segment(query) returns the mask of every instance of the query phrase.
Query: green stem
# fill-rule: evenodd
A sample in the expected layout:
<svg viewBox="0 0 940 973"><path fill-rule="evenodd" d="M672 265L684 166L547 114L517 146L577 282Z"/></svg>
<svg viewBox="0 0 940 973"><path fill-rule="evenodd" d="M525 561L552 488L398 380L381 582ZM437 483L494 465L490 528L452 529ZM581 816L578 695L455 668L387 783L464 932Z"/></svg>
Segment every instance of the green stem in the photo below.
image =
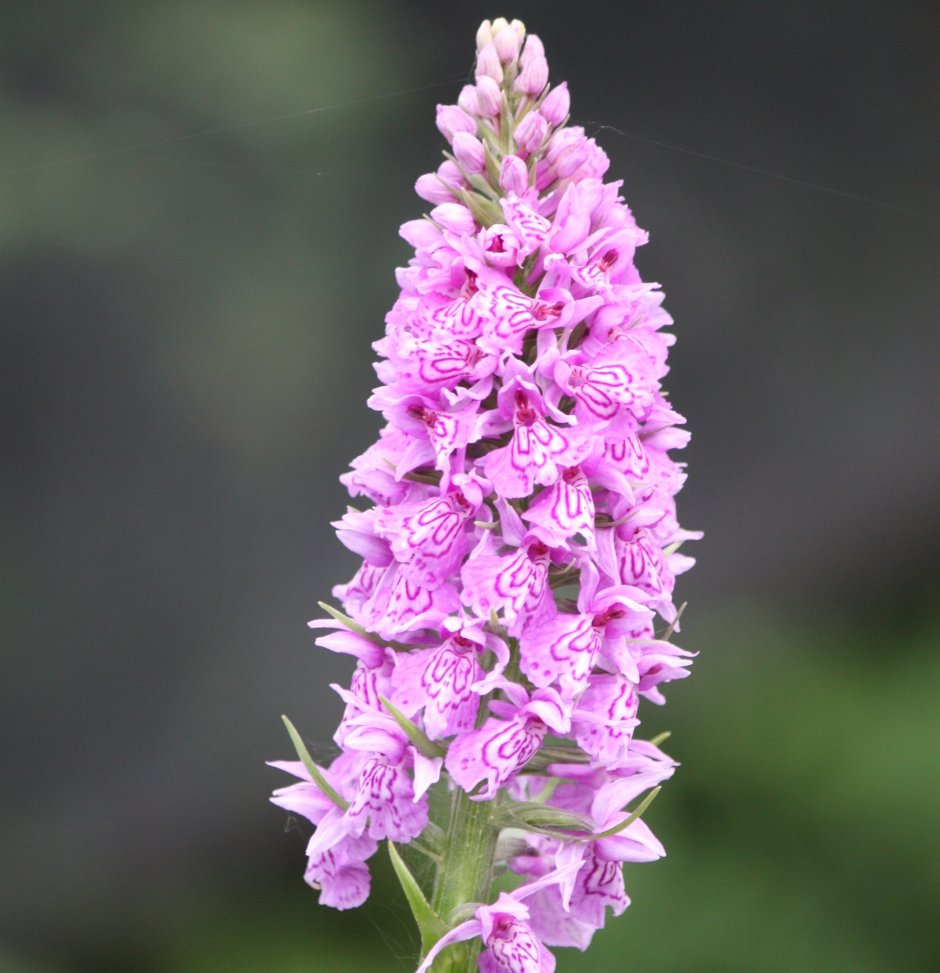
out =
<svg viewBox="0 0 940 973"><path fill-rule="evenodd" d="M489 897L498 829L493 820L497 801L472 801L461 788L453 791L445 845L435 881L431 907L450 927L454 924L452 912L469 903L487 902ZM433 966L433 973L476 973L481 944L478 938L467 942L455 944L444 951Z"/></svg>

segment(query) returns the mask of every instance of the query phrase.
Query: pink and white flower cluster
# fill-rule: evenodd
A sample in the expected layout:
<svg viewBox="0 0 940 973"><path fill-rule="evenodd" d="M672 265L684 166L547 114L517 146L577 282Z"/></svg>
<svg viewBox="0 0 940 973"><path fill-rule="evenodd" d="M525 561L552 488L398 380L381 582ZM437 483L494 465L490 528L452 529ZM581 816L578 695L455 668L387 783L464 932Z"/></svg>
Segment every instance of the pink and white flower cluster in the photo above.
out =
<svg viewBox="0 0 940 973"><path fill-rule="evenodd" d="M691 655L668 640L677 623L674 578L693 563L676 548L695 535L678 527L674 499L685 474L669 454L689 439L661 389L672 339L659 285L643 282L634 264L634 250L648 240L620 196L621 182L604 182L609 159L581 127L568 125L569 97L565 83L550 88L542 43L517 21L484 22L478 34L475 84L464 87L456 105L438 106L437 125L449 144L446 161L415 186L431 211L400 230L416 254L396 275L401 290L376 348L380 385L368 402L386 421L377 440L342 479L352 496L368 502L336 522L339 539L363 561L352 580L334 589L347 620L316 621L319 645L357 659L350 689L335 687L347 706L335 739L342 751L316 781L301 762L277 763L300 780L275 792L273 802L313 822L306 877L326 905L359 906L369 894L368 860L382 839L408 843L430 832L428 791L437 782L494 806L494 823L509 821L498 844L496 865L520 875L520 885L453 927L431 952L422 968L449 942L480 935L482 971L552 971L551 946L586 947L608 910L619 915L628 905L621 864L658 859L665 851L645 823L624 809L672 774L675 763L650 742L637 739L639 697L661 704L660 684L686 675Z"/></svg>

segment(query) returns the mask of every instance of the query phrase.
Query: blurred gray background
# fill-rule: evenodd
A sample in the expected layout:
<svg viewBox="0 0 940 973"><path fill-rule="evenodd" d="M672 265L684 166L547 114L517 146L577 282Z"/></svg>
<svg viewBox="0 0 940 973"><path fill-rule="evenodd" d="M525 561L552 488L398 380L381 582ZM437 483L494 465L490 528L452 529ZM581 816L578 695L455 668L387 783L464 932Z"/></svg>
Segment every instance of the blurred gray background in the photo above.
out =
<svg viewBox="0 0 940 973"><path fill-rule="evenodd" d="M669 727L682 769L648 815L671 855L664 863L627 870L635 905L584 956L560 953L559 972L604 968L674 971L933 970L940 966L935 910L940 893L937 548L940 531L940 271L940 6L931 2L681 0L600 5L271 1L97 3L8 0L0 6L0 410L3 426L0 675L0 972L408 970L415 941L382 862L374 901L360 913L327 913L301 881L303 840L265 800L282 779L262 761L290 755L278 715L288 712L309 741L327 744L341 709L327 684L348 675L348 661L316 650L304 623L356 566L328 525L345 509L338 477L379 428L364 402L374 382L371 345L396 294L393 269L409 256L396 228L427 209L411 186L441 158L434 104L453 101L471 69L475 30L482 17L518 16L545 41L554 80L570 81L573 118L598 137L651 244L637 258L645 277L662 282L678 336L668 390L693 432L681 520L707 534L679 593L689 603L681 644L701 651L693 679L674 688L665 712L648 713L650 731Z"/></svg>

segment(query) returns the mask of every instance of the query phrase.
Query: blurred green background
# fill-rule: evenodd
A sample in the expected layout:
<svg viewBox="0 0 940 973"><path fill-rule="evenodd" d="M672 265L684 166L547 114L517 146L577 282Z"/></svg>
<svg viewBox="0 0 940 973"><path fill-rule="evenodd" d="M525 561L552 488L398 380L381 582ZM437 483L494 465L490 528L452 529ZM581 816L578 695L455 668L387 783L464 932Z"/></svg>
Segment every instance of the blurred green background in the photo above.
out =
<svg viewBox="0 0 940 973"><path fill-rule="evenodd" d="M327 744L341 709L327 685L348 675L346 660L315 650L304 622L356 565L328 526L345 508L337 478L379 426L363 404L374 381L371 348L395 295L393 269L409 256L396 228L426 208L410 189L441 157L433 106L453 100L471 69L475 29L482 17L519 16L545 41L554 79L570 80L574 118L599 139L651 244L637 259L645 277L663 282L678 337L668 389L694 432L681 520L707 533L679 595L690 602L680 644L700 651L692 678L671 688L668 707L645 713L649 735L666 728L681 768L647 815L670 857L626 870L633 906L583 954L559 950L558 971L641 969L678 973L940 969L940 771L938 767L940 459L940 301L940 7L918 2L636 2L587 8L530 0L500 10L479 4L214 0L125 3L0 3L0 397L3 437L0 657L0 973L284 973L412 969L416 938L381 855L370 904L350 914L321 909L302 881L303 840L265 800L282 779L262 762L290 753L278 716L287 711L309 740Z"/></svg>

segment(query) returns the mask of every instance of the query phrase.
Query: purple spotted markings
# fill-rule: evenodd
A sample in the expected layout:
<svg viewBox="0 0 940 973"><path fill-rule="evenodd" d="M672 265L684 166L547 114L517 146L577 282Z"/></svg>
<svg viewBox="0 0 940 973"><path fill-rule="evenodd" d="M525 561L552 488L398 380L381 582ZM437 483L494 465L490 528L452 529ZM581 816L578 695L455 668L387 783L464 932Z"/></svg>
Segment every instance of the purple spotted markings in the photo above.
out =
<svg viewBox="0 0 940 973"><path fill-rule="evenodd" d="M474 83L464 86L455 105L438 106L437 127L448 143L447 160L415 184L429 211L400 229L415 255L396 273L400 291L376 347L379 384L368 403L385 421L377 439L342 478L354 503L335 525L342 543L362 561L351 580L333 589L340 608L333 619L312 621L320 647L353 657L355 668L347 687L334 686L346 707L334 738L340 753L319 767L306 762L275 762L297 780L275 792L273 802L312 825L305 878L327 906L357 907L369 896L369 860L383 839L409 844L449 866L432 848L447 818L433 821L431 792L490 809L499 860L517 880L511 892L478 888L479 900L463 903L422 960L421 973L450 945L472 940L482 973L551 973L556 962L548 947L587 947L596 929L629 906L622 865L659 859L665 850L644 821L629 811L674 771L674 761L641 735L641 699L661 705L663 684L687 676L692 654L672 642L680 614L674 600L675 577L693 564L679 546L700 536L678 526L675 501L686 475L671 453L689 440L661 385L672 340L659 286L640 279L634 252L648 240L621 197L621 181L604 181L609 159L581 127L568 125L568 85L550 86L543 45L517 21L498 19L479 28ZM566 827L528 826L512 809L541 809L542 821L566 821Z"/></svg>

